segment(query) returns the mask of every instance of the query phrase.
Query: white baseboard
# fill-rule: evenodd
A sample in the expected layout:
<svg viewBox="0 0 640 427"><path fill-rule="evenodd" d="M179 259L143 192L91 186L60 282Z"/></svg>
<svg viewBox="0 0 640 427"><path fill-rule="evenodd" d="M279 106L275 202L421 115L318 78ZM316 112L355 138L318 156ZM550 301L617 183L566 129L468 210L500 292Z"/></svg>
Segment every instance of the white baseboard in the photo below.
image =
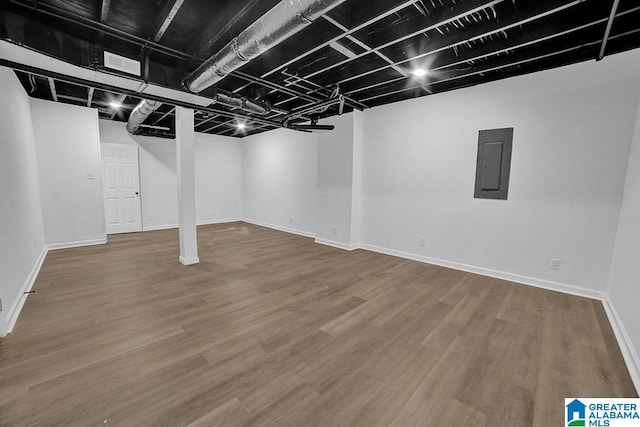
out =
<svg viewBox="0 0 640 427"><path fill-rule="evenodd" d="M603 300L606 298L606 293L577 286L514 274L470 265L428 257L412 253L390 249L368 244L359 244L360 248L383 254L390 255L454 269L509 281L533 286L550 290L592 299Z"/></svg>
<svg viewBox="0 0 640 427"><path fill-rule="evenodd" d="M182 256L180 256L179 259L180 263L186 266L191 265L197 264L200 262L199 257L189 258L185 258Z"/></svg>
<svg viewBox="0 0 640 427"><path fill-rule="evenodd" d="M360 244L359 248L383 254L390 255L426 263L482 275L546 289L572 295L594 299L601 301L603 305L617 340L637 393L640 394L640 357L629 336L616 310L607 293L561 283L509 273L443 260L423 256L406 252L389 249L367 244Z"/></svg>
<svg viewBox="0 0 640 427"><path fill-rule="evenodd" d="M171 224L167 225L147 226L143 226L143 232L152 231L164 230L169 229L174 229L178 228L178 224Z"/></svg>
<svg viewBox="0 0 640 427"><path fill-rule="evenodd" d="M285 227L266 223L259 221L251 219L245 219L241 220L247 223L264 227L293 234L300 235L306 237L315 238L317 234L309 232Z"/></svg>
<svg viewBox="0 0 640 427"><path fill-rule="evenodd" d="M573 295L600 300L602 302L637 392L640 393L640 357L629 336L624 325L607 293L561 283L468 265L424 256L407 252L390 249L368 244L354 244L350 245L325 239L316 238L314 242L350 251L359 248L370 251L482 275L538 287ZM28 295L34 284L49 250L104 244L107 242L107 238L84 241L52 244L44 246L29 275L23 285L18 298L12 304L5 321L0 324L0 338L12 331ZM204 225L243 221L252 224L294 234L315 238L315 234L300 230L292 229L249 219L234 219L216 220L198 222L198 225ZM181 256L178 260L185 265L192 265L199 263L199 258L186 259ZM176 228L176 226L169 226L147 227L145 231L160 229Z"/></svg>
<svg viewBox="0 0 640 427"><path fill-rule="evenodd" d="M33 286L36 280L48 252L48 247L44 245L33 267L19 292L18 296L11 306L7 313L5 324L2 330L0 330L0 337L3 337L13 331L19 315Z"/></svg>
<svg viewBox="0 0 640 427"><path fill-rule="evenodd" d="M315 242L320 244L337 248L349 251L352 251L361 247L359 244L348 244L340 242L329 240L327 239L317 238L316 237Z"/></svg>
<svg viewBox="0 0 640 427"><path fill-rule="evenodd" d="M18 297L13 303L8 311L4 325L0 325L0 338L12 332L20 313L33 286L37 278L46 256L50 250L54 250L96 245L107 244L107 237L99 239L61 243L48 244L44 246L27 278L24 283L21 289Z"/></svg>
<svg viewBox="0 0 640 427"><path fill-rule="evenodd" d="M602 302L612 328L618 342L619 347L623 356L630 375L635 387L637 393L640 394L640 356L631 339L608 294Z"/></svg>
<svg viewBox="0 0 640 427"><path fill-rule="evenodd" d="M240 218L228 218L224 219L215 219L211 220L199 221L197 223L198 226L207 225L223 224L227 223L240 222L244 221Z"/></svg>
<svg viewBox="0 0 640 427"><path fill-rule="evenodd" d="M79 247L96 245L107 244L107 237L98 239L91 240L81 241L49 244L45 246L48 250L52 250L65 249Z"/></svg>
<svg viewBox="0 0 640 427"><path fill-rule="evenodd" d="M196 221L196 226L220 224L244 221L239 218L226 218L224 219L217 219L201 221ZM171 229L175 229L180 226L177 224L171 224L167 225L143 226L143 231L153 231Z"/></svg>

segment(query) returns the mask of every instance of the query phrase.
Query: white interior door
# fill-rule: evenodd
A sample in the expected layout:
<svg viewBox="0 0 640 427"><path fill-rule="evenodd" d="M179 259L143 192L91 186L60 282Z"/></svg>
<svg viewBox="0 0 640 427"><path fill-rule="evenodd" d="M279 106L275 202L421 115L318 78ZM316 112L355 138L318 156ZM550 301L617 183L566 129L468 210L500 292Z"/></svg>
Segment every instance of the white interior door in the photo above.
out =
<svg viewBox="0 0 640 427"><path fill-rule="evenodd" d="M105 143L101 144L102 150L103 173L105 189L105 204L107 224L107 234L134 232L142 231L139 177L138 146L122 144Z"/></svg>

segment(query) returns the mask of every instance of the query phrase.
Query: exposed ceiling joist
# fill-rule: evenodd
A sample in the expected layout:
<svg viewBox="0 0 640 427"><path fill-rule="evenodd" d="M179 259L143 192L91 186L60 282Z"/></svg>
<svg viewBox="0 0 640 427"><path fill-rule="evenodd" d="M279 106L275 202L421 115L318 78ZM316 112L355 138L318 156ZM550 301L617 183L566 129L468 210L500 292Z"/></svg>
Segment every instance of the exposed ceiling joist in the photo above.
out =
<svg viewBox="0 0 640 427"><path fill-rule="evenodd" d="M92 87L106 91L118 93L129 96L136 97L144 96L145 98L176 106L196 109L228 117L238 117L258 123L266 124L276 127L282 127L281 123L275 121L228 111L221 109L208 107L212 100L202 103L201 99L207 99L196 95L183 93L169 99L164 94L169 95L176 91L168 89L148 91L141 95L139 91L140 83L134 80L108 75L102 73L84 69L68 64L61 63L61 67L54 70L51 65L57 62L38 53L33 52L29 55L25 54L26 49L4 41L0 41L0 64L10 68L43 77L71 83L88 88ZM37 59L43 57L40 65L49 64L49 68L37 65ZM73 73L72 69L78 70Z"/></svg>
<svg viewBox="0 0 640 427"><path fill-rule="evenodd" d="M243 136L282 126L292 126L336 114L342 109L334 106L318 108L337 94L343 95L345 111L456 89L639 48L640 6L629 0L516 0L353 0L337 3L330 12L317 14L314 24L306 26L300 36L269 49L229 75L198 98L184 90L181 81L215 49L222 47L280 2L290 0L237 0L226 2L158 0L147 2L98 1L87 4L73 0L5 0L0 6L0 64L12 66L30 96L98 108L103 119L113 115L103 91L133 98L126 101L131 106L142 98L167 104L146 119L148 126L164 126L170 122L173 104L197 110L195 125L198 130L222 135ZM141 77L102 71L99 54L102 49L142 62ZM271 105L270 112L263 115L237 110L245 98ZM234 103L217 103L216 94L233 95ZM126 119L127 110L113 116L116 121ZM426 68L428 75L420 77L412 71ZM247 128L238 130L235 121L247 122ZM34 52L44 53L39 60L31 62Z"/></svg>
<svg viewBox="0 0 640 427"><path fill-rule="evenodd" d="M229 125L235 121L236 120L229 120L222 123L220 123L206 129L204 132L207 133L211 131L227 125Z"/></svg>
<svg viewBox="0 0 640 427"><path fill-rule="evenodd" d="M56 88L54 79L50 78L48 78L48 81L51 94L53 101L58 102L58 98Z"/></svg>
<svg viewBox="0 0 640 427"><path fill-rule="evenodd" d="M86 102L87 107L91 107L93 99L95 89L93 87L88 88L87 104Z"/></svg>
<svg viewBox="0 0 640 427"><path fill-rule="evenodd" d="M456 75L431 82L432 87L433 86L481 74L485 74L525 64L539 61L553 57L562 55L582 49L596 46L600 44L600 40L589 42L574 46L564 49L551 52L541 55L511 62L506 62L497 66L492 66L488 65L479 69L472 71L464 71L456 74ZM418 89L420 86L411 86L382 94L369 97L364 99L366 101L372 101L376 99L407 91ZM611 40L640 33L640 29L637 29L610 37Z"/></svg>
<svg viewBox="0 0 640 427"><path fill-rule="evenodd" d="M375 48L370 48L352 58L348 58L342 61L335 63L304 76L304 79L309 79L318 75L329 71L335 68L372 53L376 50L378 51L406 40L446 24L473 14L477 12L494 6L504 0L478 0L466 3L464 9L456 9L449 11L440 16L437 22L434 22L418 30L385 43ZM390 67L394 67L409 60L397 63L393 63L387 66L379 68L378 70ZM282 105L291 100L291 98L276 105ZM577 1L573 2L577 4L587 0L576 0ZM419 86L424 90L426 85ZM342 83L349 80L345 80L337 83ZM362 76L369 74L365 72ZM350 33L345 31L345 35ZM361 102L366 102L366 100L361 100ZM359 77L355 76L351 79Z"/></svg>
<svg viewBox="0 0 640 427"><path fill-rule="evenodd" d="M358 39L352 35L347 35L346 37L353 42L362 48L366 51L371 51L376 55L389 64L392 69L401 75L406 78L412 78L411 74L407 72L403 69L396 65L394 63L391 59L376 49L373 49L363 42ZM324 16L325 19L344 32L348 32L348 28L344 26L328 16ZM429 89L423 86L423 90L429 94L432 92ZM349 59L356 59L357 55L348 56ZM417 7L417 2L413 5Z"/></svg>
<svg viewBox="0 0 640 427"><path fill-rule="evenodd" d="M111 0L100 0L100 9L99 7L100 13L99 18L99 22L103 23L107 20L109 12Z"/></svg>
<svg viewBox="0 0 640 427"><path fill-rule="evenodd" d="M526 34L521 37L508 40L507 45L502 48L485 53L477 54L473 51L466 55L461 56L459 61L448 63L431 68L431 71L438 71L486 58L518 50L555 39L605 23L608 19L604 18L564 30L555 32L541 31L531 32ZM640 12L640 6L617 14L616 18L622 17L631 13Z"/></svg>
<svg viewBox="0 0 640 427"><path fill-rule="evenodd" d="M455 8L440 15L437 21L425 26L414 32L407 34L388 42L365 51L359 54L354 58L348 58L342 61L330 65L307 75L304 78L308 79L335 68L346 64L358 58L371 54L375 50L380 50L434 29L441 26L460 19L496 5L505 0L475 0L463 3L459 9Z"/></svg>
<svg viewBox="0 0 640 427"><path fill-rule="evenodd" d="M217 116L211 115L213 116L208 117L197 123L195 125L196 128L210 122L210 121L214 120Z"/></svg>
<svg viewBox="0 0 640 427"><path fill-rule="evenodd" d="M157 29L154 33L152 40L155 42L159 42L162 38L173 20L182 6L185 0L171 0L167 5L161 15L161 22Z"/></svg>
<svg viewBox="0 0 640 427"><path fill-rule="evenodd" d="M193 53L198 56L205 56L207 52L214 44L219 42L223 35L230 31L233 26L237 24L239 20L243 18L260 0L250 0L241 10L237 12L233 18L226 22L221 28L217 21L212 21L202 32L202 36L196 45L196 49Z"/></svg>
<svg viewBox="0 0 640 427"><path fill-rule="evenodd" d="M62 19L72 22L76 22L80 25L98 31L103 31L113 36L139 45L140 46L177 58L202 63L202 59L152 41L127 33L123 31L70 12L52 5L44 4L37 11ZM275 90L279 90L288 93L293 96L305 98L309 101L318 101L322 98L313 97L259 77L249 75L240 71L236 70L231 75L253 83L256 83ZM11 2L26 8L34 9L35 7L24 0L8 0ZM367 106L354 100L347 99L348 104L359 109L367 108Z"/></svg>
<svg viewBox="0 0 640 427"><path fill-rule="evenodd" d="M159 118L153 122L153 125L157 125L163 120L170 115L172 115L175 111L175 107L172 107L169 111L165 113Z"/></svg>
<svg viewBox="0 0 640 427"><path fill-rule="evenodd" d="M600 60L604 57L607 45L610 35L614 20L619 6L620 0L614 0L607 24L606 28L599 53L597 59Z"/></svg>
<svg viewBox="0 0 640 427"><path fill-rule="evenodd" d="M266 77L286 68L296 62L307 56L312 54L330 45L331 42L334 42L348 35L352 34L402 10L414 4L417 0L410 0L404 2L393 8L365 22L334 38L307 51L303 54L296 57L265 73L261 77Z"/></svg>
<svg viewBox="0 0 640 427"><path fill-rule="evenodd" d="M121 40L137 44L139 46L156 51L168 56L183 60L201 61L201 59L153 41L135 35L114 27L107 25L100 21L93 20L48 3L38 3L37 7L27 0L7 0L8 2L30 10L50 16L84 28L104 33Z"/></svg>
<svg viewBox="0 0 640 427"><path fill-rule="evenodd" d="M586 0L575 0L555 7L541 6L537 7L531 11L519 13L507 19L501 20L487 26L481 31L473 30L466 32L458 33L436 40L429 45L429 50L394 63L397 67L407 63L411 63L415 61L473 41L489 37L492 35L501 33L513 28L521 26L548 17L575 6L584 2ZM338 84L349 82L386 69L389 66L383 66L340 80Z"/></svg>

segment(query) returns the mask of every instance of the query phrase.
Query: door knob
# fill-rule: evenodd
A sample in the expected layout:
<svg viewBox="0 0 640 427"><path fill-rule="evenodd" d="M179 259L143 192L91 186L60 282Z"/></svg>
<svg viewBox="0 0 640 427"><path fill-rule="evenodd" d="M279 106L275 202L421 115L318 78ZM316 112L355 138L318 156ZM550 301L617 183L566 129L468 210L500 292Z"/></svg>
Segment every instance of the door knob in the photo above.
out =
<svg viewBox="0 0 640 427"><path fill-rule="evenodd" d="M139 192L136 191L135 194L137 197L139 194Z"/></svg>

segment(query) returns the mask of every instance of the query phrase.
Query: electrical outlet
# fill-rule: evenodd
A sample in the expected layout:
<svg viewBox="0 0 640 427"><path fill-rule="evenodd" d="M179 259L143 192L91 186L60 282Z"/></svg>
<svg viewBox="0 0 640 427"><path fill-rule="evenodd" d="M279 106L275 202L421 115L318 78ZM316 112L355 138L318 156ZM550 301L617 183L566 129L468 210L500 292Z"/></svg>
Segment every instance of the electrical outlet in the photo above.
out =
<svg viewBox="0 0 640 427"><path fill-rule="evenodd" d="M152 221L152 217L150 214L147 218L148 221Z"/></svg>
<svg viewBox="0 0 640 427"><path fill-rule="evenodd" d="M95 172L93 171L88 171L87 174L89 180L94 180L96 176L95 177Z"/></svg>
<svg viewBox="0 0 640 427"><path fill-rule="evenodd" d="M292 224L294 223L294 218L292 217L289 218L289 223Z"/></svg>
<svg viewBox="0 0 640 427"><path fill-rule="evenodd" d="M424 238L420 238L419 241L419 247L420 247L424 248L426 243L426 239Z"/></svg>
<svg viewBox="0 0 640 427"><path fill-rule="evenodd" d="M215 216L215 212L212 212L211 215L212 218L216 217Z"/></svg>
<svg viewBox="0 0 640 427"><path fill-rule="evenodd" d="M561 260L555 258L551 260L551 264L550 265L551 269L556 270L560 270L560 268Z"/></svg>
<svg viewBox="0 0 640 427"><path fill-rule="evenodd" d="M337 235L337 228L338 227L334 226L332 228L332 233L333 235Z"/></svg>

